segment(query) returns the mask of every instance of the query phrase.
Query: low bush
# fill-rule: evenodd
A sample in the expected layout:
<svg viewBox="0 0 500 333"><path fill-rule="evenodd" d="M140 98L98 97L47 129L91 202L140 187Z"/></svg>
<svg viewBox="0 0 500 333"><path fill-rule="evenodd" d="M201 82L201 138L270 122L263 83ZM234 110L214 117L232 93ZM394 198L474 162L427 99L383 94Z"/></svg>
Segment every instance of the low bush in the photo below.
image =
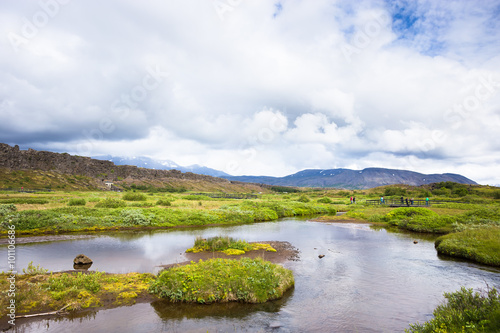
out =
<svg viewBox="0 0 500 333"><path fill-rule="evenodd" d="M317 200L318 203L331 204L333 201L328 197L323 197Z"/></svg>
<svg viewBox="0 0 500 333"><path fill-rule="evenodd" d="M152 283L149 291L173 302L186 302L207 303L236 301L254 303L261 303L282 297L285 291L294 285L293 273L279 265L273 264L260 258L255 259L244 258L240 260L216 259L205 261L193 262L189 265L174 268L161 272L157 279Z"/></svg>
<svg viewBox="0 0 500 333"><path fill-rule="evenodd" d="M310 200L309 197L304 194L303 194L296 200L303 203L307 203L311 201Z"/></svg>
<svg viewBox="0 0 500 333"><path fill-rule="evenodd" d="M118 208L125 207L127 206L125 201L119 199L111 198L107 198L105 199L100 201L94 206L97 208Z"/></svg>
<svg viewBox="0 0 500 333"><path fill-rule="evenodd" d="M493 333L500 332L500 296L496 289L492 289L485 292L474 292L473 289L467 289L463 287L459 291L443 294L447 301L447 303L438 306L433 312L434 318L423 324L411 324L409 329L404 332L420 333L447 332L488 332Z"/></svg>
<svg viewBox="0 0 500 333"><path fill-rule="evenodd" d="M13 204L1 204L0 207L0 217L6 216L12 214L16 212L17 210L16 206Z"/></svg>
<svg viewBox="0 0 500 333"><path fill-rule="evenodd" d="M392 226L396 226L400 228L418 232L439 233L447 233L453 231L453 223L456 222L456 218L451 216L444 215L440 215L426 208L412 207L401 207L393 210L383 216L377 215L370 220L374 222L379 221L383 221Z"/></svg>
<svg viewBox="0 0 500 333"><path fill-rule="evenodd" d="M171 201L164 199L160 199L156 201L156 205L161 206L171 206Z"/></svg>
<svg viewBox="0 0 500 333"><path fill-rule="evenodd" d="M146 195L145 195L142 193L126 192L128 193L123 194L122 199L128 201L146 201L147 199Z"/></svg>
<svg viewBox="0 0 500 333"><path fill-rule="evenodd" d="M500 266L500 227L490 227L488 228L473 229L460 232L454 233L439 237L435 242L435 246L438 253L451 256L470 260L487 265Z"/></svg>
<svg viewBox="0 0 500 333"><path fill-rule="evenodd" d="M69 200L68 205L69 206L85 206L86 204L86 200L82 198L73 198Z"/></svg>
<svg viewBox="0 0 500 333"><path fill-rule="evenodd" d="M121 211L120 216L123 220L123 223L127 225L134 226L144 226L151 225L151 221L154 217L154 215L150 216L145 216L141 210L131 209L127 209L129 210L125 210Z"/></svg>

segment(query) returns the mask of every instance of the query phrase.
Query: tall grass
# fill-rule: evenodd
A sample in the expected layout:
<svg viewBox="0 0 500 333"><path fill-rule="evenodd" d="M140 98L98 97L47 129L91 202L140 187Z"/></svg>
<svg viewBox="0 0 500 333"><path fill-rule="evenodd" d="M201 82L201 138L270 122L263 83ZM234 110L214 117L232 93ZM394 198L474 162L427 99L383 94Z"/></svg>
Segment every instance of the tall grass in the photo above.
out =
<svg viewBox="0 0 500 333"><path fill-rule="evenodd" d="M500 332L500 297L496 289L492 289L486 292L475 292L471 289L467 289L463 287L459 291L443 294L448 302L439 306L433 312L434 318L423 324L411 324L409 329L404 332L420 333L449 332L478 332L495 333Z"/></svg>
<svg viewBox="0 0 500 333"><path fill-rule="evenodd" d="M253 243L249 243L243 240L237 240L233 238L226 236L216 236L205 239L201 237L197 237L195 240L194 246L186 251L195 253L205 251L220 251L225 253L229 255L235 255L243 254L248 251L263 249L271 252L275 252L277 251L268 244Z"/></svg>
<svg viewBox="0 0 500 333"><path fill-rule="evenodd" d="M282 297L283 293L294 285L294 277L291 271L280 266L266 261L260 258L255 259L243 258L239 260L215 259L204 261L170 269L162 272L150 288L151 292L171 301L176 302L186 302L207 303L236 301L254 303L261 303Z"/></svg>
<svg viewBox="0 0 500 333"><path fill-rule="evenodd" d="M490 227L488 228L472 229L446 235L438 238L435 243L436 250L441 254L462 258L488 265L496 266L500 266L500 227Z"/></svg>

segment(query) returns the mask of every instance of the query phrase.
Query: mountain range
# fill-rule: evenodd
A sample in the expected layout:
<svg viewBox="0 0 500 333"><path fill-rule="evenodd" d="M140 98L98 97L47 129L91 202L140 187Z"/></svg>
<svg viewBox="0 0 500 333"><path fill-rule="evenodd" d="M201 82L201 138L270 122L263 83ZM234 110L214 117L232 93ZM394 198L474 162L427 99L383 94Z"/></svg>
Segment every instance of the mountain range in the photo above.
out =
<svg viewBox="0 0 500 333"><path fill-rule="evenodd" d="M348 189L366 189L385 185L402 184L417 186L433 183L448 181L465 184L478 184L472 180L461 175L449 173L439 174L424 174L406 170L402 170L379 168L367 168L362 170L340 169L310 169L301 171L294 174L283 177L249 176L243 176L223 177L229 180L236 181L268 184L269 185L306 187L330 187Z"/></svg>
<svg viewBox="0 0 500 333"><path fill-rule="evenodd" d="M157 160L147 157L142 156L138 157L120 157L108 155L94 156L93 158L97 159L110 161L117 165L132 165L144 168L163 170L170 170L175 169L184 172L189 172L223 178L234 181L283 186L304 187L329 187L349 189L366 189L384 185L403 184L418 186L438 182L448 181L466 184L478 184L470 179L458 174L447 173L441 174L424 174L412 171L380 168L368 168L361 170L354 170L341 168L335 169L307 169L288 176L281 177L259 176L233 176L221 171L198 165L185 166L181 166L170 160Z"/></svg>
<svg viewBox="0 0 500 333"><path fill-rule="evenodd" d="M133 157L129 157L106 155L92 156L93 159L112 161L116 165L133 165L139 167L151 169L162 170L178 170L182 172L191 172L197 174L205 175L224 178L230 176L230 175L222 171L217 170L195 164L196 165L185 166L181 166L174 162L170 160L157 160L147 157L143 156Z"/></svg>

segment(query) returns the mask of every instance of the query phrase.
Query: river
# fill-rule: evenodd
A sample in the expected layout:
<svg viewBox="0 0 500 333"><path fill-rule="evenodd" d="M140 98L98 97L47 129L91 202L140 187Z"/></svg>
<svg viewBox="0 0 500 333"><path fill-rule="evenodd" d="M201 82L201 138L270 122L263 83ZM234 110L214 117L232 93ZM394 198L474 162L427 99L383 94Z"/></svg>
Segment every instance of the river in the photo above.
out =
<svg viewBox="0 0 500 333"><path fill-rule="evenodd" d="M72 269L72 259L81 252L94 260L91 269L115 273L137 272L157 272L157 265L186 261L184 250L192 246L196 235L205 237L224 235L249 241L287 241L300 250L300 260L285 262L285 267L292 269L295 277L295 288L287 293L283 299L258 305L236 303L207 305L173 304L161 301L86 313L73 317L28 322L16 321L16 332L187 332L402 332L411 323L429 320L435 307L444 300L443 293L459 290L461 286L475 288L500 287L500 269L439 257L435 251L433 239L419 234L391 233L384 229L376 230L365 224L311 222L303 219L284 219L280 221L235 226L192 229L159 230L144 232L118 232L99 234L90 238L18 245L16 249L16 264L19 271L31 261L53 271ZM1 246L2 258L7 258L6 247ZM6 260L1 261L0 270L7 270ZM319 254L326 255L320 260Z"/></svg>

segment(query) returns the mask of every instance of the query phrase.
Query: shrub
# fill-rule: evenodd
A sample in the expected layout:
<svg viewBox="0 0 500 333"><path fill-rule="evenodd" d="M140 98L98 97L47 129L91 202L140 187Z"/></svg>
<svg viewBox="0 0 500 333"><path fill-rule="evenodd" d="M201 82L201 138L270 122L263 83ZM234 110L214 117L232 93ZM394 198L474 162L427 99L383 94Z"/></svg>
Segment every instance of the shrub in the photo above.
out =
<svg viewBox="0 0 500 333"><path fill-rule="evenodd" d="M45 269L39 265L35 266L33 265L33 261L30 261L27 268L25 269L23 269L23 273L27 275L34 275L45 274L50 270L46 269Z"/></svg>
<svg viewBox="0 0 500 333"><path fill-rule="evenodd" d="M118 208L125 207L127 206L125 201L118 199L110 198L106 198L106 199L99 201L95 206L95 207L100 208Z"/></svg>
<svg viewBox="0 0 500 333"><path fill-rule="evenodd" d="M384 192L383 196L405 196L407 192L406 189L398 187L389 187L385 189Z"/></svg>
<svg viewBox="0 0 500 333"><path fill-rule="evenodd" d="M316 201L319 203L331 204L333 201L328 197L323 197L319 199Z"/></svg>
<svg viewBox="0 0 500 333"><path fill-rule="evenodd" d="M86 200L82 198L73 198L69 200L68 205L69 206L85 206L86 204Z"/></svg>
<svg viewBox="0 0 500 333"><path fill-rule="evenodd" d="M279 265L273 264L260 258L255 259L243 258L241 260L213 259L179 267L175 267L162 272L152 284L149 291L173 302L191 302L204 303L237 301L253 303L261 303L282 297L285 291L294 285L293 273Z"/></svg>
<svg viewBox="0 0 500 333"><path fill-rule="evenodd" d="M161 206L171 206L171 201L164 199L159 199L158 201L157 199L156 205Z"/></svg>
<svg viewBox="0 0 500 333"><path fill-rule="evenodd" d="M308 198L305 194L303 194L296 200L303 203L307 203L310 202L309 196Z"/></svg>
<svg viewBox="0 0 500 333"><path fill-rule="evenodd" d="M147 199L146 195L139 193L128 192L124 194L123 193L122 199L128 201L146 201Z"/></svg>
<svg viewBox="0 0 500 333"><path fill-rule="evenodd" d="M153 216L145 216L142 212L142 211L135 209L131 209L127 210L123 210L120 214L120 216L123 220L123 223L129 225L133 226L137 226L142 225L142 226L151 224L151 219L155 217Z"/></svg>
<svg viewBox="0 0 500 333"><path fill-rule="evenodd" d="M11 214L17 211L17 209L15 205L13 204L1 204L0 207L0 217L6 216Z"/></svg>
<svg viewBox="0 0 500 333"><path fill-rule="evenodd" d="M474 292L473 289L467 289L462 286L461 290L450 293L443 293L448 303L438 306L433 312L434 318L423 324L411 324L409 330L404 330L407 332L421 333L442 332L500 332L500 297L496 289L492 289L486 292Z"/></svg>

